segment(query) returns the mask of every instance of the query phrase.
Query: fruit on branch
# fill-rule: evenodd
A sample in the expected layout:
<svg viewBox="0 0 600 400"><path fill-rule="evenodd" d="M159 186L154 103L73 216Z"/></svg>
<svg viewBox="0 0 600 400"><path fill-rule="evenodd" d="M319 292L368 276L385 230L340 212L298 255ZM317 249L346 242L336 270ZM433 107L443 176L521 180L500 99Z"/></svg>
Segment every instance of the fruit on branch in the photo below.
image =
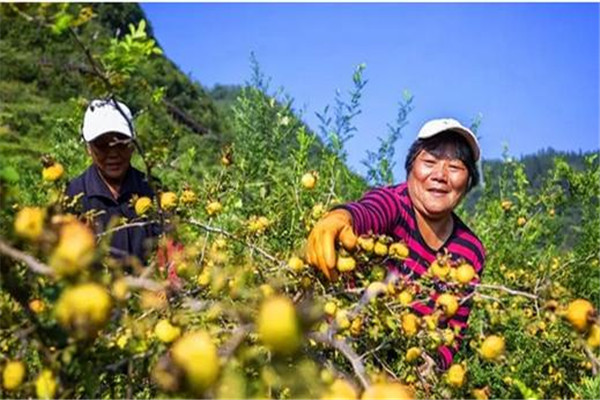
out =
<svg viewBox="0 0 600 400"><path fill-rule="evenodd" d="M459 283L463 284L467 284L472 281L476 274L475 269L469 263L463 262L465 263L460 264L455 273L455 278Z"/></svg>
<svg viewBox="0 0 600 400"><path fill-rule="evenodd" d="M222 211L223 207L221 203L217 201L211 201L206 207L206 211L209 216L213 216L218 214Z"/></svg>
<svg viewBox="0 0 600 400"><path fill-rule="evenodd" d="M399 242L395 242L397 243L392 243L389 247L389 255L393 258L400 260L402 260L406 259L409 255L409 250L405 243Z"/></svg>
<svg viewBox="0 0 600 400"><path fill-rule="evenodd" d="M376 255L382 257L387 255L388 253L388 248L387 244L379 240L375 243L374 248L374 250L373 250Z"/></svg>
<svg viewBox="0 0 600 400"><path fill-rule="evenodd" d="M73 275L84 269L93 261L95 245L95 237L91 229L78 220L74 220L63 225L60 230L59 242L52 255L49 263L59 276Z"/></svg>
<svg viewBox="0 0 600 400"><path fill-rule="evenodd" d="M505 341L503 337L496 335L491 335L485 338L480 348L479 353L483 359L490 361L498 359L502 355L504 354L505 348Z"/></svg>
<svg viewBox="0 0 600 400"><path fill-rule="evenodd" d="M358 394L354 386L344 379L336 379L327 389L320 399L325 400L334 400L341 399L354 400L358 399Z"/></svg>
<svg viewBox="0 0 600 400"><path fill-rule="evenodd" d="M354 270L356 266L356 260L351 256L338 256L337 263L336 265L338 270L341 272L348 272Z"/></svg>
<svg viewBox="0 0 600 400"><path fill-rule="evenodd" d="M342 330L348 329L351 325L351 323L349 319L348 314L346 310L339 310L336 314L336 318L335 318L337 326Z"/></svg>
<svg viewBox="0 0 600 400"><path fill-rule="evenodd" d="M55 313L58 322L66 329L71 331L76 338L86 338L94 336L99 329L102 328L108 319L112 304L110 297L105 288L98 284L94 283L83 283L75 286L66 288L62 293L56 304Z"/></svg>
<svg viewBox="0 0 600 400"><path fill-rule="evenodd" d="M264 300L260 308L256 323L259 336L265 346L275 353L279 354L288 355L293 353L297 350L301 343L301 333L296 311L294 305L291 300L286 297L279 295L268 297Z"/></svg>
<svg viewBox="0 0 600 400"><path fill-rule="evenodd" d="M375 241L373 237L367 236L360 236L357 240L358 246L359 244L360 249L364 250L368 254L372 252L374 248L375 244Z"/></svg>
<svg viewBox="0 0 600 400"><path fill-rule="evenodd" d="M171 343L180 336L181 332L180 328L172 325L167 319L161 319L156 325L154 329L154 333L159 340L165 343Z"/></svg>
<svg viewBox="0 0 600 400"><path fill-rule="evenodd" d="M364 400L393 400L391 399L400 400L409 400L415 398L415 393L411 387L395 382L391 383L377 383L370 386L363 392L361 399Z"/></svg>
<svg viewBox="0 0 600 400"><path fill-rule="evenodd" d="M57 162L53 162L53 163L43 168L42 173L42 178L46 181L53 182L59 179L63 176L64 172L64 168L61 164Z"/></svg>
<svg viewBox="0 0 600 400"><path fill-rule="evenodd" d="M593 321L597 313L592 303L587 300L583 299L577 299L569 303L566 313L566 317L573 327L579 332L583 332L587 330Z"/></svg>
<svg viewBox="0 0 600 400"><path fill-rule="evenodd" d="M333 316L335 315L337 310L337 306L335 302L331 301L330 301L326 303L324 307L324 312L328 315Z"/></svg>
<svg viewBox="0 0 600 400"><path fill-rule="evenodd" d="M406 352L406 353L405 357L407 362L412 362L420 357L422 353L421 349L417 347L410 347Z"/></svg>
<svg viewBox="0 0 600 400"><path fill-rule="evenodd" d="M418 327L419 321L418 317L414 314L410 313L407 313L401 316L401 325L404 332L407 337L411 337L416 335L418 331Z"/></svg>
<svg viewBox="0 0 600 400"><path fill-rule="evenodd" d="M600 347L600 326L597 324L593 324L591 327L586 340L587 345L593 349Z"/></svg>
<svg viewBox="0 0 600 400"><path fill-rule="evenodd" d="M437 259L432 262L427 272L432 276L438 278L442 280L446 280L451 271L451 267L450 265L448 256L438 256Z"/></svg>
<svg viewBox="0 0 600 400"><path fill-rule="evenodd" d="M309 172L304 174L301 178L301 183L304 188L308 190L313 190L316 185L317 181L317 177L315 173L313 172Z"/></svg>
<svg viewBox="0 0 600 400"><path fill-rule="evenodd" d="M509 200L504 200L501 202L501 206L504 211L509 211L512 207L512 202Z"/></svg>
<svg viewBox="0 0 600 400"><path fill-rule="evenodd" d="M220 367L220 363L216 347L208 333L204 331L193 331L178 339L172 347L171 352L172 359L176 366L183 370L188 388L196 395L200 395L215 382L218 376Z"/></svg>
<svg viewBox="0 0 600 400"><path fill-rule="evenodd" d="M56 379L52 371L48 369L43 369L37 378L35 382L36 394L39 399L51 399L55 397L56 392L57 388L57 384Z"/></svg>
<svg viewBox="0 0 600 400"><path fill-rule="evenodd" d="M5 366L2 375L2 384L5 390L11 391L17 389L22 383L26 373L25 365L22 361L16 360L8 361Z"/></svg>
<svg viewBox="0 0 600 400"><path fill-rule="evenodd" d="M43 231L45 212L42 208L36 207L25 207L17 213L14 223L14 229L16 234L21 237L31 240L35 240L39 238Z"/></svg>
<svg viewBox="0 0 600 400"><path fill-rule="evenodd" d="M177 203L177 195L173 192L162 192L160 198L160 204L162 209L166 210L170 210L176 207Z"/></svg>
<svg viewBox="0 0 600 400"><path fill-rule="evenodd" d="M453 295L448 293L443 293L438 297L436 301L436 305L442 309L446 317L451 317L455 314L458 309L459 305L457 298Z"/></svg>
<svg viewBox="0 0 600 400"><path fill-rule="evenodd" d="M144 215L151 207L152 205L152 200L148 197L144 196L138 198L135 203L134 208L137 215L140 216Z"/></svg>
<svg viewBox="0 0 600 400"><path fill-rule="evenodd" d="M184 189L182 193L180 199L182 204L187 205L189 205L195 203L197 199L196 193L190 189Z"/></svg>
<svg viewBox="0 0 600 400"><path fill-rule="evenodd" d="M464 367L460 364L453 364L448 370L446 376L446 382L451 386L455 388L459 388L464 385L466 372Z"/></svg>
<svg viewBox="0 0 600 400"><path fill-rule="evenodd" d="M296 272L300 272L304 269L305 265L302 259L296 256L292 256L288 261L288 264L289 268Z"/></svg>

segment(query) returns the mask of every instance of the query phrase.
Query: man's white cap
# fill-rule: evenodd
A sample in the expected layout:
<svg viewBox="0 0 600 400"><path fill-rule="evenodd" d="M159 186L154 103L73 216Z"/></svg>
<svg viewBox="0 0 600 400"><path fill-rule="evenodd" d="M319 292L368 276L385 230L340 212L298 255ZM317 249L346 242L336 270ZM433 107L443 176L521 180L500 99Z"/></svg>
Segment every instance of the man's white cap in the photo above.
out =
<svg viewBox="0 0 600 400"><path fill-rule="evenodd" d="M476 135L469 129L460 124L457 120L449 118L445 118L443 119L437 119L431 120L425 123L420 130L417 136L418 139L423 139L430 138L445 131L453 131L459 133L464 137L472 149L475 161L478 161L480 157L480 149Z"/></svg>
<svg viewBox="0 0 600 400"><path fill-rule="evenodd" d="M90 142L107 133L114 132L122 134L131 138L134 137L132 117L130 110L125 104L117 101L120 111L115 104L115 100L109 99L105 100L93 100L89 105L85 113L82 130L83 137L86 142Z"/></svg>

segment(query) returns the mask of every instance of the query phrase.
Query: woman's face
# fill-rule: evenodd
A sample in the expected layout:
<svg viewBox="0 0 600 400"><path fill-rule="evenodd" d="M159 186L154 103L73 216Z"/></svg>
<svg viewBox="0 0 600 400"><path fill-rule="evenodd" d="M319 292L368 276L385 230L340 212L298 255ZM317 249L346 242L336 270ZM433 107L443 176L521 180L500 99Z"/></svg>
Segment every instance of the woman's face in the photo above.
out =
<svg viewBox="0 0 600 400"><path fill-rule="evenodd" d="M115 133L108 133L101 136L89 144L89 150L94 163L98 168L104 177L110 180L119 181L124 178L129 168L134 148L131 139L121 134Z"/></svg>
<svg viewBox="0 0 600 400"><path fill-rule="evenodd" d="M468 170L465 165L460 159L444 157L439 158L423 149L417 156L407 180L409 192L414 205L418 212L429 219L440 219L448 216L459 203L466 192L469 178Z"/></svg>

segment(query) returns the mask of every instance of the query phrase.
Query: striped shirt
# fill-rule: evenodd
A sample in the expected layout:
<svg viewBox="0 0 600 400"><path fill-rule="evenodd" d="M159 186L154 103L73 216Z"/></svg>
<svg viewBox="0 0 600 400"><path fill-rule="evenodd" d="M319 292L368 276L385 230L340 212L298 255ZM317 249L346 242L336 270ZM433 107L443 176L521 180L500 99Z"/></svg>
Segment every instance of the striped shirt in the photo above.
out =
<svg viewBox="0 0 600 400"><path fill-rule="evenodd" d="M391 236L396 241L403 240L409 248L409 257L401 264L391 261L389 267L397 271L408 280L418 280L428 269L431 263L436 260L436 255L447 249L453 262L461 258L473 266L477 274L472 283L479 283L485 262L485 249L476 235L453 212L454 227L450 236L441 248L436 251L428 246L418 230L415 214L406 183L395 186L374 189L365 194L363 198L356 202L350 202L340 207L349 211L352 216L354 232L358 235L371 233ZM439 327L459 330L452 346L442 345L438 347L438 365L445 370L452 364L454 356L458 351L465 335L472 302L468 297L451 318L439 317ZM435 291L426 301L414 301L411 305L412 310L419 316L432 314L435 310L435 302L439 295L446 290L445 282L434 280ZM469 295L475 289L469 285L459 296L459 304L462 297Z"/></svg>

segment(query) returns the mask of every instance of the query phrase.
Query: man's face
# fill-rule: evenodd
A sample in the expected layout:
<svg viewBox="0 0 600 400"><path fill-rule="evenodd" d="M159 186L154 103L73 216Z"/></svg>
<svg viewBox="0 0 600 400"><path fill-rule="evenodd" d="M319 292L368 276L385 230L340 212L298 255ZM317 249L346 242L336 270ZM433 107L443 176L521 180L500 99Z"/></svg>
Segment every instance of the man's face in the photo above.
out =
<svg viewBox="0 0 600 400"><path fill-rule="evenodd" d="M461 160L453 158L439 158L423 149L416 158L408 178L408 189L415 208L423 215L429 218L438 219L448 216L459 203L466 192L469 175L468 170Z"/></svg>
<svg viewBox="0 0 600 400"><path fill-rule="evenodd" d="M132 140L127 136L117 133L108 133L101 136L89 143L89 151L94 163L105 178L113 180L122 180L127 172L130 165L130 161L134 150L134 146Z"/></svg>

